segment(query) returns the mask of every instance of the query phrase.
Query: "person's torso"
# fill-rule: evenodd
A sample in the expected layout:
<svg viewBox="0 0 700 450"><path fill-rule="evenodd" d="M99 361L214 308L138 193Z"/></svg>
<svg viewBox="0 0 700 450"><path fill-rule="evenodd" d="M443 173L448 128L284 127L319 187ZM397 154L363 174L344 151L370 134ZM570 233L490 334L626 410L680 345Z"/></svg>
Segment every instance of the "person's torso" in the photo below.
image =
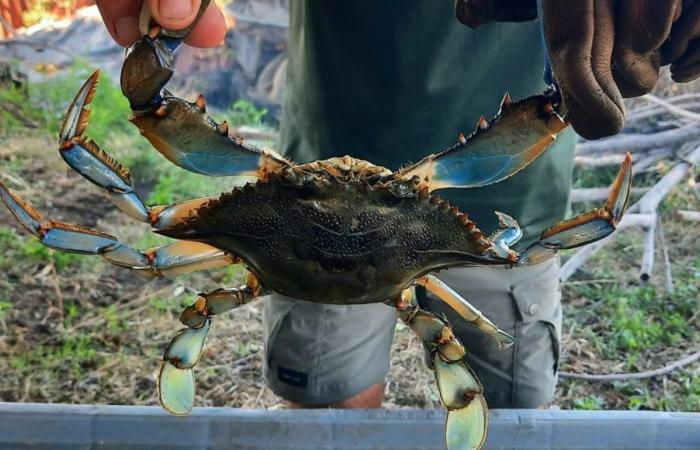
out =
<svg viewBox="0 0 700 450"><path fill-rule="evenodd" d="M472 31L455 20L452 4L425 0L375 2L342 0L327 2L319 0L291 1L288 80L282 123L280 150L298 163L348 154L394 170L452 145L460 132L470 134L480 116L493 117L504 94L507 90L515 100L542 91L546 86L542 80L543 58L538 23L493 23ZM526 232L521 245L533 241L545 227L563 218L566 212L573 160L574 134L568 130L560 135L555 145L529 167L504 182L478 189L447 190L439 192L477 221L482 229L491 230L497 225L493 211L502 211L517 219Z"/></svg>

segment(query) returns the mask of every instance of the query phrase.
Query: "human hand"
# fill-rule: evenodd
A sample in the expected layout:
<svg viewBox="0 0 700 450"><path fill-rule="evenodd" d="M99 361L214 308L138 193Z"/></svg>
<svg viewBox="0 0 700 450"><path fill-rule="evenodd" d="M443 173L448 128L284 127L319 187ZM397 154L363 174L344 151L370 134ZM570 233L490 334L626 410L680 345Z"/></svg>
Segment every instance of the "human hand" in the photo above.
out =
<svg viewBox="0 0 700 450"><path fill-rule="evenodd" d="M568 110L567 117L576 131L585 138L594 139L615 134L621 130L625 117L623 98L643 95L651 91L658 82L660 66L671 64L671 73L675 81L689 81L700 76L700 11L700 2L692 0L585 0L574 2L563 0L542 0L544 34L552 65L552 72L561 90L565 106Z"/></svg>
<svg viewBox="0 0 700 450"><path fill-rule="evenodd" d="M616 134L624 126L625 112L622 99L646 94L654 88L658 80L660 67L669 64L673 80L680 82L690 81L700 76L700 0L541 0L544 35L552 65L553 75L561 89L568 120L579 134L590 139ZM455 0L456 15L461 22L473 28L492 21L514 21L529 20L535 17L536 0Z"/></svg>
<svg viewBox="0 0 700 450"><path fill-rule="evenodd" d="M122 46L127 46L139 39L141 35L138 26L138 20L143 0L95 0L107 28L114 40ZM146 0L154 20L164 28L175 30L187 27L196 18L200 5L200 0ZM226 31L226 26L224 16L214 2L212 1L196 25L186 37L185 42L191 46L200 47L214 47L223 41Z"/></svg>

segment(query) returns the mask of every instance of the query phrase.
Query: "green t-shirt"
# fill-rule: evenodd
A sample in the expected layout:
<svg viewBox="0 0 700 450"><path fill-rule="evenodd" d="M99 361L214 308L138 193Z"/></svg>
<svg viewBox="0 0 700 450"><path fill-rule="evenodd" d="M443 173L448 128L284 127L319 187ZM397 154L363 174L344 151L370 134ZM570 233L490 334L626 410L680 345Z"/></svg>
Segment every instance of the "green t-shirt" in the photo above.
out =
<svg viewBox="0 0 700 450"><path fill-rule="evenodd" d="M299 163L348 154L394 170L429 154L441 151L456 142L458 134L471 132L482 114L490 118L496 113L504 93L509 90L514 100L540 92L546 87L542 79L543 57L538 23L492 23L473 31L456 21L451 1L421 0L382 1L364 0L293 0L290 5L288 82L282 120L280 150ZM529 167L504 182L480 189L452 189L439 192L477 221L482 229L489 232L496 227L495 209L516 217L526 233L517 249L533 241L543 229L564 217L567 209L573 163L574 133L566 132L560 135L555 145Z"/></svg>

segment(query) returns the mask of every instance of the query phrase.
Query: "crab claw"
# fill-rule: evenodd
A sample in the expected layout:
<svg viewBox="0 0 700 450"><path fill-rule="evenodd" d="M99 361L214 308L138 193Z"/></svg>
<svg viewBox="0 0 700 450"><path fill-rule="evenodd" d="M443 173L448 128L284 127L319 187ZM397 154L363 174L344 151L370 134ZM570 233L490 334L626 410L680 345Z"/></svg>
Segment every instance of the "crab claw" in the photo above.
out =
<svg viewBox="0 0 700 450"><path fill-rule="evenodd" d="M68 141L77 136L81 136L87 127L90 111L85 107L91 103L94 97L97 83L101 71L97 68L93 73L83 84L71 103L65 115L59 134L59 143L62 147Z"/></svg>
<svg viewBox="0 0 700 450"><path fill-rule="evenodd" d="M519 256L518 264L536 264L555 255L558 250L576 248L603 239L614 231L621 218L627 205L631 189L632 172L631 170L632 162L630 153L627 153L616 178L611 188L609 196L603 208L596 209L567 220L556 223L542 232L540 239Z"/></svg>

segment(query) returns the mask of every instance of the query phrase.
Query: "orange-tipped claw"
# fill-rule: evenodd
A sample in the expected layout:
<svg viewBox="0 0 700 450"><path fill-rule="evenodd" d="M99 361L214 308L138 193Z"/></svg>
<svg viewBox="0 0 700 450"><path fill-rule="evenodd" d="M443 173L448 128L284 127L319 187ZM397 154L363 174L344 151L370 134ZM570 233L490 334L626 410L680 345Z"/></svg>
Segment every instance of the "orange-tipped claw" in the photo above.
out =
<svg viewBox="0 0 700 450"><path fill-rule="evenodd" d="M72 138L81 136L87 127L90 112L86 107L90 104L94 97L97 83L100 73L98 68L83 84L70 105L64 118L59 134L59 143L63 145Z"/></svg>
<svg viewBox="0 0 700 450"><path fill-rule="evenodd" d="M617 176L611 187L610 193L604 207L584 213L570 219L559 222L551 226L542 232L540 239L519 256L518 264L536 264L554 256L558 250L575 248L595 242L608 236L613 232L623 215L628 202L631 189L632 173L631 169L632 163L631 155L627 153Z"/></svg>
<svg viewBox="0 0 700 450"><path fill-rule="evenodd" d="M621 218L627 205L631 189L632 175L632 160L631 155L628 151L616 178L613 184L608 198L605 204L605 210L610 213L615 224L617 224Z"/></svg>

